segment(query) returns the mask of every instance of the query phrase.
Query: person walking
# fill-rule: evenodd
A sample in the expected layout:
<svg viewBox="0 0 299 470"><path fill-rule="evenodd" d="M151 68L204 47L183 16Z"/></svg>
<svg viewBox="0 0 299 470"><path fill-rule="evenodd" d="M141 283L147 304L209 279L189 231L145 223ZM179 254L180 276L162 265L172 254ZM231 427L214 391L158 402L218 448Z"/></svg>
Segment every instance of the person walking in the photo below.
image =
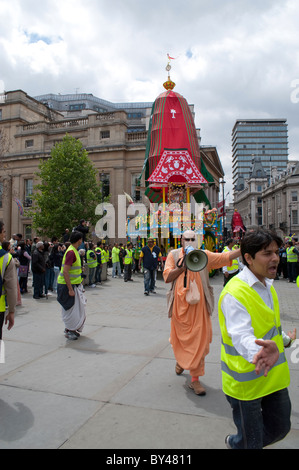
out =
<svg viewBox="0 0 299 470"><path fill-rule="evenodd" d="M62 319L65 325L64 335L67 339L76 340L80 337L80 332L82 332L86 317L85 309L86 301L83 290L82 281L82 268L80 256L78 250L82 242L82 232L72 232L70 236L70 245L63 257L61 270L57 282L57 299L62 307Z"/></svg>
<svg viewBox="0 0 299 470"><path fill-rule="evenodd" d="M163 269L163 265L162 254L160 249L155 243L155 238L149 237L147 241L147 245L141 249L139 260L139 271L141 268L141 264L143 265L144 283L144 293L147 297L151 293L156 294L155 286L159 259L161 260L162 271Z"/></svg>
<svg viewBox="0 0 299 470"><path fill-rule="evenodd" d="M283 347L289 346L296 335L296 330L285 335L281 329L278 297L273 285L279 261L279 249L283 242L275 233L261 229L244 235L241 244L242 261L245 265L244 269L228 283L222 291L218 304L219 320L222 338L221 353L222 388L232 409L233 417L237 430L237 434L227 436L225 441L228 448L237 449L260 449L284 438L290 429L290 421L291 405L287 388L290 382L290 374Z"/></svg>
<svg viewBox="0 0 299 470"><path fill-rule="evenodd" d="M205 250L208 261L206 267L200 271L194 272L186 269L185 262L180 266L188 247L197 248L196 234L189 230L182 233L182 248L170 251L166 260L163 276L166 283L171 283L171 290L174 294L172 310L169 314L171 321L170 340L176 361L175 370L177 375L182 374L185 369L190 371L191 381L189 387L198 395L206 395L206 390L199 380L199 376L205 376L205 358L208 354L212 336L212 329L211 316L214 306L214 299L213 290L209 283L209 269L217 269L230 264L232 260L240 255L240 250L224 253L216 253ZM186 296L190 289L191 283L195 285L200 295L200 300L196 303L189 303ZM186 284L185 277L187 273Z"/></svg>

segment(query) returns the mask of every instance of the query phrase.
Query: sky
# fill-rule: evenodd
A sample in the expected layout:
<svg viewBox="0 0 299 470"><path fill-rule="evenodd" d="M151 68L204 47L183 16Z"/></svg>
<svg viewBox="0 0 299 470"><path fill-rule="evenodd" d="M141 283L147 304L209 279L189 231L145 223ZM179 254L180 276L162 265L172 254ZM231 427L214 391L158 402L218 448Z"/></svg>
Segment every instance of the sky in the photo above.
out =
<svg viewBox="0 0 299 470"><path fill-rule="evenodd" d="M153 102L163 90L163 83L167 78L167 54L174 58L171 62L171 78L176 84L175 91L184 96L195 108L195 126L201 129L201 144L216 146L225 173L226 191L231 191L227 201L232 203L232 168L231 135L236 119L286 118L288 123L290 160L299 160L299 55L298 38L299 12L297 0L150 0L0 0L0 92L21 89L31 96L53 93L88 93L111 102Z"/></svg>

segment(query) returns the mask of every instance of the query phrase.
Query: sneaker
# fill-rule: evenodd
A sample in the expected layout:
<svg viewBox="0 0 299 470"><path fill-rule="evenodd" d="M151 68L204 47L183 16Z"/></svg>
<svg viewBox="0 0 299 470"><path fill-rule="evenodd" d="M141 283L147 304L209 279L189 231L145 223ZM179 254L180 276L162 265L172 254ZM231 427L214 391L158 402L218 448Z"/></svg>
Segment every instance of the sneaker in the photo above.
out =
<svg viewBox="0 0 299 470"><path fill-rule="evenodd" d="M148 293L150 292L146 291L145 290L144 295L148 295L147 296L150 294Z"/></svg>
<svg viewBox="0 0 299 470"><path fill-rule="evenodd" d="M89 287L94 288L97 286L95 284L91 284L90 286L89 284Z"/></svg>
<svg viewBox="0 0 299 470"><path fill-rule="evenodd" d="M64 336L68 339L73 340L77 340L80 335L75 331L65 330L65 332Z"/></svg>
<svg viewBox="0 0 299 470"><path fill-rule="evenodd" d="M153 294L154 294L158 293L154 290L149 291Z"/></svg>

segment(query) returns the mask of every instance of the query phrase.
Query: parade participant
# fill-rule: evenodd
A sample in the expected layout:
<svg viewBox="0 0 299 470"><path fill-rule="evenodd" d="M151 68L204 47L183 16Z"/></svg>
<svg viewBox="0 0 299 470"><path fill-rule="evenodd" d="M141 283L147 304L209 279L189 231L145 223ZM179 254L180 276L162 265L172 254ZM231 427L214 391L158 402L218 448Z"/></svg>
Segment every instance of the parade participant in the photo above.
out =
<svg viewBox="0 0 299 470"><path fill-rule="evenodd" d="M296 330L285 335L281 330L278 298L273 285L279 261L279 248L282 244L280 237L270 231L261 229L244 235L241 244L242 257L245 268L227 284L221 294L218 305L222 342L221 350L222 384L223 390L232 408L234 422L237 428L237 434L226 437L227 448L240 448L260 449L284 438L290 429L290 418L291 406L287 388L290 381L289 369L284 352L284 345L288 347L296 336Z"/></svg>
<svg viewBox="0 0 299 470"><path fill-rule="evenodd" d="M95 283L100 285L102 284L101 280L102 266L102 256L101 251L102 253L101 245L102 247L102 242L100 241L98 241L95 249L95 253L97 258L97 264L95 274Z"/></svg>
<svg viewBox="0 0 299 470"><path fill-rule="evenodd" d="M158 264L159 258L161 261L162 271L163 269L163 265L162 254L160 249L155 243L155 238L149 237L147 241L147 245L141 249L139 261L139 271L141 268L141 264L143 264L144 282L144 294L148 296L150 292L156 294L155 286L157 271Z"/></svg>
<svg viewBox="0 0 299 470"><path fill-rule="evenodd" d="M215 253L205 250L208 260L206 267L201 271L197 272L187 271L187 286L184 288L184 282L186 266L177 267L177 261L181 260L184 256L186 247L191 245L196 249L196 236L194 232L188 230L183 233L182 240L182 248L170 252L167 257L163 274L165 283L175 282L174 289L174 296L171 320L170 342L177 362L175 368L177 375L181 374L185 369L190 371L191 379L190 387L198 395L206 395L206 390L199 381L199 376L203 376L205 372L205 358L209 352L209 346L212 340L212 330L211 315L213 310L214 304L213 290L209 283L209 270L221 268L222 266L231 264L231 261L240 255L240 250L236 250L228 253ZM191 281L195 281L200 294L200 301L192 305L187 302L186 297Z"/></svg>
<svg viewBox="0 0 299 470"><path fill-rule="evenodd" d="M120 249L117 243L115 243L113 248L112 249L112 278L116 278L116 271L118 276L120 279L121 277L121 269L119 253L120 255Z"/></svg>
<svg viewBox="0 0 299 470"><path fill-rule="evenodd" d="M97 265L97 257L95 252L94 251L94 244L90 241L88 244L88 249L86 253L86 264L88 265L89 271L89 280L88 278L89 283L88 285L93 288L96 287L95 282L95 276Z"/></svg>
<svg viewBox="0 0 299 470"><path fill-rule="evenodd" d="M2 248L2 244L5 239L6 233L4 223L0 221L0 340L2 340L2 332L4 321L8 326L9 331L14 325L14 314L17 301L17 274L13 260L12 255L4 250ZM5 316L6 306L6 300L8 307L8 312Z"/></svg>
<svg viewBox="0 0 299 470"><path fill-rule="evenodd" d="M233 260L231 266L223 266L222 271L224 275L224 283L223 285L225 286L227 282L239 272L239 261L237 258ZM223 252L231 252L233 249L235 245L235 241L232 237L226 241L226 245L223 250Z"/></svg>
<svg viewBox="0 0 299 470"><path fill-rule="evenodd" d="M124 264L124 282L131 281L133 281L132 276L133 256L133 249L132 251L133 246L131 242L130 241L127 245L127 248L125 249Z"/></svg>
<svg viewBox="0 0 299 470"><path fill-rule="evenodd" d="M289 240L286 244L287 263L288 275L288 282L293 283L297 282L296 281L297 273L297 264L298 256L299 252L294 245L292 240Z"/></svg>
<svg viewBox="0 0 299 470"><path fill-rule="evenodd" d="M80 256L77 250L82 242L82 232L72 232L70 236L70 245L63 257L61 270L57 282L57 299L62 307L62 318L65 325L65 337L72 340L78 339L83 328L86 317L85 310L86 299L83 292L82 279L82 268Z"/></svg>

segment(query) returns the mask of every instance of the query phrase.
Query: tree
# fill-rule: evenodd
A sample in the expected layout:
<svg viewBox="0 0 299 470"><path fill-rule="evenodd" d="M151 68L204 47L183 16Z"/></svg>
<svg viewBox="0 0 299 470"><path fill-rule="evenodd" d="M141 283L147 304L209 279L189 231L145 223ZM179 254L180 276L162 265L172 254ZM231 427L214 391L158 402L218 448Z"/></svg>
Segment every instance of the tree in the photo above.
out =
<svg viewBox="0 0 299 470"><path fill-rule="evenodd" d="M101 184L96 181L96 171L92 163L88 157L88 153L83 147L82 143L67 133L62 142L55 145L52 150L50 158L40 163L39 168L40 172L36 174L40 181L34 188L35 191L33 197L34 205L32 213L33 225L39 235L50 237L55 236L60 236L66 228L72 229L73 225L78 225L78 220L83 219L90 221L93 226L96 223L95 208L102 200Z"/></svg>

